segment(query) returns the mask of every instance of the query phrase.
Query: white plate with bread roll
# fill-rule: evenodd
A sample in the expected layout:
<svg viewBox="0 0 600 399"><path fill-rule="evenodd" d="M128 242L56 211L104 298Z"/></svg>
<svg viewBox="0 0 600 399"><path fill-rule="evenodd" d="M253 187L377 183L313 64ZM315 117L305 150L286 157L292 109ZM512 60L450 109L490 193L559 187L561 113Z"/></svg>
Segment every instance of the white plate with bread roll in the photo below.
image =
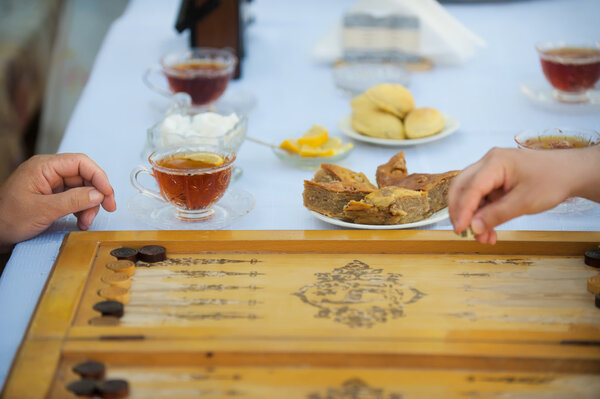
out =
<svg viewBox="0 0 600 399"><path fill-rule="evenodd" d="M442 129L437 133L419 138L406 138L402 139L386 138L371 136L359 133L353 128L352 115L347 115L338 122L338 126L341 132L353 139L372 144L394 147L403 147L423 144L433 142L444 138L452 134L457 131L460 125L458 121L453 117L447 114L443 114L445 121Z"/></svg>
<svg viewBox="0 0 600 399"><path fill-rule="evenodd" d="M310 210L312 215L325 222L345 228L381 230L406 229L420 227L434 224L449 218L448 208L446 207L433 214L427 218L416 222L393 225L383 225L361 224L349 222L334 217L330 217L314 211Z"/></svg>

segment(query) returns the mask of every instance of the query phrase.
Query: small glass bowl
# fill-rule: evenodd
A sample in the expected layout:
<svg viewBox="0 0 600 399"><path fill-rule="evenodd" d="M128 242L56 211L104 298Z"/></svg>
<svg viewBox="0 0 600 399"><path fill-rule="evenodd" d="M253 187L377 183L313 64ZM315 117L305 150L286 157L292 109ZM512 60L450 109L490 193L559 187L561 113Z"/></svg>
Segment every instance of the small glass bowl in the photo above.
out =
<svg viewBox="0 0 600 399"><path fill-rule="evenodd" d="M144 160L152 152L159 149L171 146L210 143L233 149L237 153L245 140L247 132L247 126L248 120L246 115L236 113L239 120L234 126L222 135L218 136L202 136L194 133L184 134L171 133L164 135L161 131L161 127L166 118L173 115L179 115L191 117L195 115L199 114L191 104L190 98L186 94L180 93L175 96L175 102L168 111L164 119L150 127L147 131L147 141L141 155ZM204 112L213 112L225 116L232 114L231 110L219 109Z"/></svg>
<svg viewBox="0 0 600 399"><path fill-rule="evenodd" d="M592 129L574 128L551 128L541 131L530 129L523 131L515 135L514 139L519 148L536 149L562 149L586 147L600 145L600 132Z"/></svg>
<svg viewBox="0 0 600 399"><path fill-rule="evenodd" d="M394 64L374 63L349 63L336 66L333 70L333 77L336 86L354 96L361 93L378 84L385 83L394 83L406 86L409 84L411 75L409 70L399 65Z"/></svg>

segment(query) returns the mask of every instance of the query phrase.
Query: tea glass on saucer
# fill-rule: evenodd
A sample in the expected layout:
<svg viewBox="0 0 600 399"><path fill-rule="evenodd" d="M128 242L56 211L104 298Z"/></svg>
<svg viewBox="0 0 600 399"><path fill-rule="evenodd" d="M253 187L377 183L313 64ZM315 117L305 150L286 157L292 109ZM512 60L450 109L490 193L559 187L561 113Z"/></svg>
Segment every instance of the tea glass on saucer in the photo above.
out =
<svg viewBox="0 0 600 399"><path fill-rule="evenodd" d="M540 131L531 129L523 131L515 135L514 139L518 147L535 150L551 150L577 148L581 148L600 145L600 132L591 129L575 128L553 128ZM588 211L598 205L592 201L582 198L575 197L567 200L547 212L559 214L576 213L580 213Z"/></svg>
<svg viewBox="0 0 600 399"><path fill-rule="evenodd" d="M193 48L167 53L161 57L160 64L149 68L142 77L148 87L160 94L170 97L176 93L183 92L190 95L193 106L201 108L210 106L223 95L233 75L238 59L232 51L226 49L206 48ZM159 82L160 75L166 78Z"/></svg>
<svg viewBox="0 0 600 399"><path fill-rule="evenodd" d="M174 216L180 220L195 222L207 220L211 218L215 212L213 206L225 195L230 183L233 164L237 156L232 149L208 143L164 148L154 152L148 157L150 168L146 166L137 166L130 172L131 185L142 194L173 206L163 208L164 212L171 213L175 210ZM153 177L158 187L158 191L145 187L140 181L140 177L143 173Z"/></svg>
<svg viewBox="0 0 600 399"><path fill-rule="evenodd" d="M600 78L600 42L596 41L572 42L540 42L535 45L540 59L542 70L547 80L553 88L553 98L559 102L572 104L589 102L591 98L590 93Z"/></svg>

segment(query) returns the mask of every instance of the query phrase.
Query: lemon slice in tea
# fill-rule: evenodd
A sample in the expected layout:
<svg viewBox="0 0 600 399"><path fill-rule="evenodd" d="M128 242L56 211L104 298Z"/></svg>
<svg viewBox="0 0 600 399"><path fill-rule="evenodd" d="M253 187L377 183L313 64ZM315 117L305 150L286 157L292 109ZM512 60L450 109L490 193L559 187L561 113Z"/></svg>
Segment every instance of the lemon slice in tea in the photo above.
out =
<svg viewBox="0 0 600 399"><path fill-rule="evenodd" d="M222 165L225 161L220 155L213 153L198 152L194 153L186 154L185 158L189 160L203 164L202 167L213 167Z"/></svg>

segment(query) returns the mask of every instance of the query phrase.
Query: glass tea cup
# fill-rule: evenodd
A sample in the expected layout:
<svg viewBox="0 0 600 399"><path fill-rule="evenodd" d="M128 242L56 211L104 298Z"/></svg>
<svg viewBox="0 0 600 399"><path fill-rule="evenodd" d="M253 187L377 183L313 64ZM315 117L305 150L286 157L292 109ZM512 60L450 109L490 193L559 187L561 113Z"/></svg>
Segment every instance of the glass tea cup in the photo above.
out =
<svg viewBox="0 0 600 399"><path fill-rule="evenodd" d="M185 221L201 221L209 219L214 213L212 206L222 198L229 186L234 162L236 158L235 152L231 149L211 144L195 144L195 145L171 147L155 151L148 158L151 167L137 166L131 172L130 176L131 184L142 194L169 204L176 208L176 218ZM158 191L147 188L138 180L142 174L151 175L157 183Z"/></svg>
<svg viewBox="0 0 600 399"><path fill-rule="evenodd" d="M564 149L581 148L600 145L600 132L591 129L573 128L553 128L540 131L531 129L523 131L515 135L514 139L519 148L534 150L555 150ZM586 212L596 206L594 202L581 198L569 198L548 212L555 214L565 214Z"/></svg>
<svg viewBox="0 0 600 399"><path fill-rule="evenodd" d="M542 70L547 80L553 88L553 96L558 101L566 103L584 103L590 100L589 90L593 89L600 78L600 42L595 41L569 43L563 42L541 42L536 44L536 49L540 58Z"/></svg>
<svg viewBox="0 0 600 399"><path fill-rule="evenodd" d="M168 97L180 92L189 93L193 106L207 106L218 100L225 91L233 75L238 60L234 53L227 49L205 48L192 48L168 53L161 57L159 66L150 67L143 76L143 80L148 87L157 92ZM158 83L158 77L161 73L165 79Z"/></svg>
<svg viewBox="0 0 600 399"><path fill-rule="evenodd" d="M575 128L553 128L546 129L541 132L533 129L525 130L515 135L514 139L518 147L537 150L580 148L600 145L600 132L591 129Z"/></svg>

